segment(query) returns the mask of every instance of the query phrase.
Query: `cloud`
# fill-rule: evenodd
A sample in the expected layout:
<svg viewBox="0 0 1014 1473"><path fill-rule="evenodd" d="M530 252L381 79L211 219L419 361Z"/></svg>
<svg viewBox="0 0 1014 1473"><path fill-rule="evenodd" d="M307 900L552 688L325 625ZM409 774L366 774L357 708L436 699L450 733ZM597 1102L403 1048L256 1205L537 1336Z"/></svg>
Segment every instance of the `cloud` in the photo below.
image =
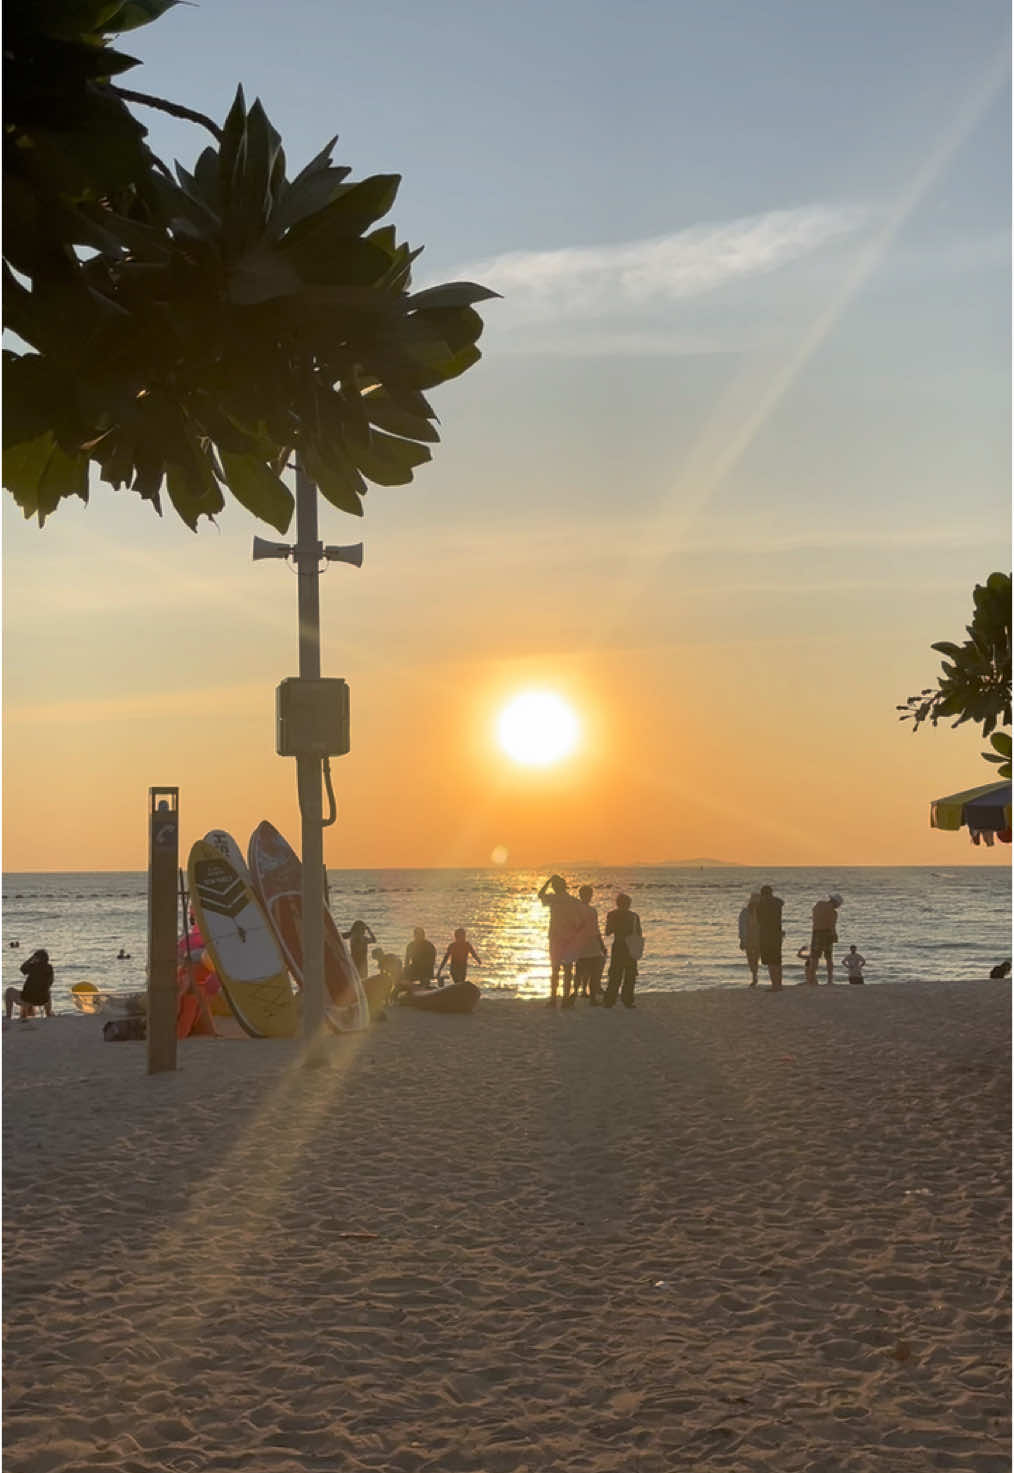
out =
<svg viewBox="0 0 1014 1473"><path fill-rule="evenodd" d="M505 296L504 310L511 322L546 322L634 315L708 294L729 284L773 272L855 233L868 219L863 208L819 205L769 212L718 223L695 226L668 235L611 245L508 252L462 266L453 275L481 281Z"/></svg>

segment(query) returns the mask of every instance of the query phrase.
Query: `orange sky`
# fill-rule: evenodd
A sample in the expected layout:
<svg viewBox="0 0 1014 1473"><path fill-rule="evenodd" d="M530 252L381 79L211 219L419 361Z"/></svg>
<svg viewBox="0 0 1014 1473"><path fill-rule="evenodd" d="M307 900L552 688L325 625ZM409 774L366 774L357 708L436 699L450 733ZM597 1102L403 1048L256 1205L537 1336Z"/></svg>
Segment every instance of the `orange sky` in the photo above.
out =
<svg viewBox="0 0 1014 1473"><path fill-rule="evenodd" d="M348 678L352 693L352 753L333 763L341 819L326 835L326 859L332 867L482 865L500 845L519 867L582 859L618 864L707 856L753 864L982 864L1006 856L927 828L929 799L990 778L974 730L912 732L896 720L895 704L935 674L931 639L961 633L974 577L989 571L974 549L948 555L958 566L952 589L937 575L898 600L899 579L878 563L879 586L759 577L755 553L696 545L647 575L636 557L602 571L594 548L608 533L591 525L570 544L555 521L540 540L511 531L433 565L397 527L396 493L384 493L383 526L369 537L364 570L334 569L321 581L324 673ZM92 509L68 505L42 532L8 516L4 870L144 868L148 786L179 785L183 847L212 827L227 827L241 840L266 816L299 844L293 761L274 755L274 685L295 670L295 580L283 564L250 562L251 519L237 510L197 537L102 489ZM533 685L555 689L580 713L584 736L578 753L549 769L519 768L495 744L495 717L512 694ZM359 525L325 511L324 540L351 540Z"/></svg>

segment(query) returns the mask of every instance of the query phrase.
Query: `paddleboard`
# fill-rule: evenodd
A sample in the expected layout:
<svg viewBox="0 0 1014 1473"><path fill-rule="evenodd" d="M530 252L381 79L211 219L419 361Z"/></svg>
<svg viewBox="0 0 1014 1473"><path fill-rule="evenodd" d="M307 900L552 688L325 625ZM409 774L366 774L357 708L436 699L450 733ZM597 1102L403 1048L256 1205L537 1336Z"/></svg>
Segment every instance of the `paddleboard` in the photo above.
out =
<svg viewBox="0 0 1014 1473"><path fill-rule="evenodd" d="M301 987L303 980L302 869L301 860L281 834L268 821L262 821L251 836L248 854L254 888L270 921L290 971ZM325 1008L325 1019L336 1032L365 1030L369 1024L369 1008L361 980L346 943L325 904L323 909L325 983L330 1003Z"/></svg>
<svg viewBox="0 0 1014 1473"><path fill-rule="evenodd" d="M268 920L253 890L234 866L218 849L202 840L194 844L188 860L188 882L191 905L229 1005L244 1030L252 1037L293 1037L298 1029L298 1011L286 967Z"/></svg>
<svg viewBox="0 0 1014 1473"><path fill-rule="evenodd" d="M217 850L229 862L244 881L253 890L252 878L248 868L246 859L234 837L228 831L213 829L204 836L204 842Z"/></svg>

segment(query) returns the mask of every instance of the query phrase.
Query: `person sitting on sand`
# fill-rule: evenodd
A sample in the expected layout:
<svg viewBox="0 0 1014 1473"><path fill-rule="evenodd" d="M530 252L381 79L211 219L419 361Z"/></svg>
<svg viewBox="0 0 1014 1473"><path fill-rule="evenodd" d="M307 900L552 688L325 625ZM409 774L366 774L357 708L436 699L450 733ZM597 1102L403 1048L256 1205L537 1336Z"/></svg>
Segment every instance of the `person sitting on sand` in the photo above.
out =
<svg viewBox="0 0 1014 1473"><path fill-rule="evenodd" d="M849 952L843 956L842 961L847 973L849 983L853 985L864 985L863 969L866 960L857 950L854 944L849 947Z"/></svg>
<svg viewBox="0 0 1014 1473"><path fill-rule="evenodd" d="M413 939L406 947L404 963L404 974L406 982L426 985L432 983L436 962L435 946L428 940L422 927L415 927L413 934Z"/></svg>
<svg viewBox="0 0 1014 1473"><path fill-rule="evenodd" d="M481 965L481 960L469 941L463 928L457 928L454 933L454 940L449 944L437 971L437 983L443 987L443 969L449 962L452 983L459 985L465 982L467 974L468 958L472 957L478 965Z"/></svg>
<svg viewBox="0 0 1014 1473"><path fill-rule="evenodd" d="M843 903L841 895L831 894L828 899L819 900L812 909L812 931L809 952L809 961L806 980L812 985L817 986L817 972L821 956L826 957L828 985L833 985L833 946L837 939L838 910Z"/></svg>
<svg viewBox="0 0 1014 1473"><path fill-rule="evenodd" d="M992 980L1001 980L1010 975L1012 968L1012 960L1009 959L991 968L989 975Z"/></svg>
<svg viewBox="0 0 1014 1473"><path fill-rule="evenodd" d="M587 996L592 1007L601 1003L601 980L607 953L605 943L601 934L597 909L591 905L593 890L589 884L579 887L578 897L585 911L585 922L582 937L581 951L574 964L574 988L573 997Z"/></svg>
<svg viewBox="0 0 1014 1473"><path fill-rule="evenodd" d="M739 947L744 952L751 978L750 987L757 987L760 955L760 931L756 908L760 898L759 892L752 892L747 905L740 911L738 919Z"/></svg>
<svg viewBox="0 0 1014 1473"><path fill-rule="evenodd" d="M782 943L784 936L782 925L783 900L773 894L772 887L767 883L761 887L757 907L760 946L759 951L759 961L768 968L772 990L782 990Z"/></svg>
<svg viewBox="0 0 1014 1473"><path fill-rule="evenodd" d="M21 965L20 970L27 980L21 989L10 987L5 990L5 1018L10 1021L15 1003L20 1007L20 1020L23 1021L33 1015L36 1007L43 1007L46 1017L52 1017L51 992L54 976L47 951L41 949L36 951Z"/></svg>
<svg viewBox="0 0 1014 1473"><path fill-rule="evenodd" d="M356 919L350 929L342 933L343 937L349 941L349 948L352 959L361 979L365 979L368 972L368 948L370 944L375 944L377 939L368 924L360 919Z"/></svg>
<svg viewBox="0 0 1014 1473"><path fill-rule="evenodd" d="M402 962L396 954L384 952L378 945L371 953L373 960L377 964L378 972L388 979L392 988L402 982L404 974Z"/></svg>

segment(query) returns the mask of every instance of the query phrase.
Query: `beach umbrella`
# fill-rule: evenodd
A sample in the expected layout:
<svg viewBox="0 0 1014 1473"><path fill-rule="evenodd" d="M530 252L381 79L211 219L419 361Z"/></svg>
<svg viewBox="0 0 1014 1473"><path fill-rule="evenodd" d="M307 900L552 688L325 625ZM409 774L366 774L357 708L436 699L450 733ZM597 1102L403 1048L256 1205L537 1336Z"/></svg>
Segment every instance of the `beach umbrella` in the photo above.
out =
<svg viewBox="0 0 1014 1473"><path fill-rule="evenodd" d="M957 831L963 826L968 827L973 842L978 844L983 836L990 846L996 837L1005 843L1011 843L1012 805L1010 780L987 784L935 800L930 804L930 826L949 831Z"/></svg>

